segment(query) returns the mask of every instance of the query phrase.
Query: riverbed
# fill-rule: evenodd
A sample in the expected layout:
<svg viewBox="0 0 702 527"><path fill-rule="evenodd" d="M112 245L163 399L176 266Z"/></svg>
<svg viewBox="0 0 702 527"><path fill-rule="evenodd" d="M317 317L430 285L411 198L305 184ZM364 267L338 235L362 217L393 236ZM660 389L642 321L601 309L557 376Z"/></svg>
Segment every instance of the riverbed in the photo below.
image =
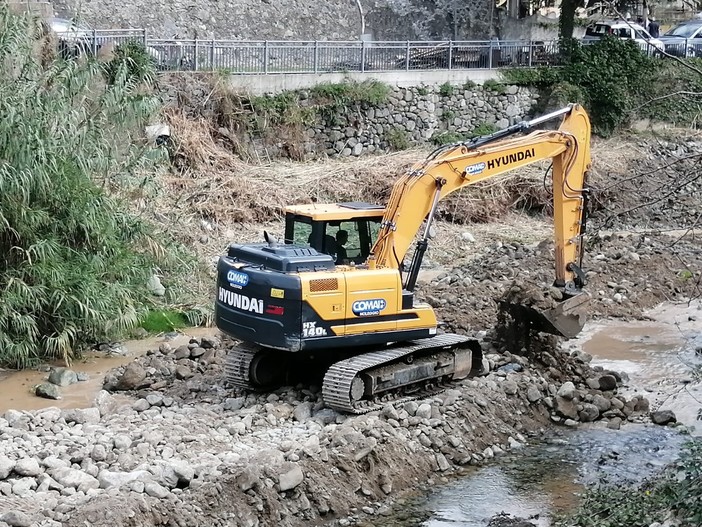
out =
<svg viewBox="0 0 702 527"><path fill-rule="evenodd" d="M650 400L652 409L673 409L686 434L677 428L657 426L649 423L625 423L620 430L610 430L602 423L583 425L576 429L563 428L517 451L510 452L488 466L476 468L467 475L446 484L431 486L423 496L403 501L387 519L374 524L380 527L485 527L492 517L501 513L523 518L539 527L549 526L554 515L572 510L587 487L604 479L609 482L640 482L676 459L682 445L690 436L701 436L702 389L699 376L702 365L702 311L699 301L688 304L665 304L645 313L646 321L626 321L610 320L588 325L580 337L567 343L568 349L585 351L593 356L592 364L625 373L629 379L620 391L628 396L640 393Z"/></svg>

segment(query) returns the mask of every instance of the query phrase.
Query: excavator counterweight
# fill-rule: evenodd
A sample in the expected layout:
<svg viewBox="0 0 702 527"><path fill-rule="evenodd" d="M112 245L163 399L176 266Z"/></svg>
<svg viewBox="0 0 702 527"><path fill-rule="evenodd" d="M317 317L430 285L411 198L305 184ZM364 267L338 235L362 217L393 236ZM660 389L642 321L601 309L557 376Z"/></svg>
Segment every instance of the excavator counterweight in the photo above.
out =
<svg viewBox="0 0 702 527"><path fill-rule="evenodd" d="M479 371L483 360L479 342L466 336L441 333L434 309L414 296L435 213L441 200L455 191L542 160L552 160L555 278L549 295L524 295L514 289L499 302L502 309L525 323L527 331L544 331L571 338L582 330L589 295L583 290L585 279L581 264L587 200L586 175L590 165L590 124L586 112L578 105L571 106L471 141L441 146L397 180L385 207L362 202L298 205L287 208L284 240L280 243L268 235L263 244L232 244L219 261L215 320L219 328L243 343L229 353L227 371L231 383L240 388L266 390L287 382L299 372L324 371L323 394L326 404L343 411L361 413L378 407L383 401L417 397L440 388L445 383ZM557 130L533 130L537 125L562 118ZM414 240L417 246L408 265L404 261Z"/></svg>

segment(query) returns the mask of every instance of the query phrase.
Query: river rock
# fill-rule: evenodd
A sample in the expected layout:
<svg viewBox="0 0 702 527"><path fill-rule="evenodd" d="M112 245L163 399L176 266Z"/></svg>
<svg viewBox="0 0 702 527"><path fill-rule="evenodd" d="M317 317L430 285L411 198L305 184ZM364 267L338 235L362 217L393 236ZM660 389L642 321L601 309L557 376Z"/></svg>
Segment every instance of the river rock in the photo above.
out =
<svg viewBox="0 0 702 527"><path fill-rule="evenodd" d="M255 488L260 484L260 480L258 475L252 467L246 467L237 475L235 480L236 484L243 493L251 489Z"/></svg>
<svg viewBox="0 0 702 527"><path fill-rule="evenodd" d="M534 385L530 385L527 391L527 398L529 402L534 403L539 401L542 397L542 396L541 392L537 386Z"/></svg>
<svg viewBox="0 0 702 527"><path fill-rule="evenodd" d="M6 479L12 472L15 466L15 461L12 460L5 456L0 456L0 480Z"/></svg>
<svg viewBox="0 0 702 527"><path fill-rule="evenodd" d="M293 489L302 483L304 479L303 473L301 469L297 464L293 466L289 467L287 471L281 473L278 477L279 483L279 487L281 492Z"/></svg>
<svg viewBox="0 0 702 527"><path fill-rule="evenodd" d="M650 416L653 423L659 425L664 426L678 421L674 412L670 410L663 410L659 411L651 412Z"/></svg>
<svg viewBox="0 0 702 527"><path fill-rule="evenodd" d="M221 342L219 338L212 336L206 336L201 338L200 344L202 348L209 349L214 348L218 348L221 346Z"/></svg>
<svg viewBox="0 0 702 527"><path fill-rule="evenodd" d="M17 461L14 467L14 472L20 476L29 477L35 477L42 473L42 470L36 458L32 457L27 457L17 460Z"/></svg>
<svg viewBox="0 0 702 527"><path fill-rule="evenodd" d="M79 491L86 492L90 489L98 489L100 486L98 479L80 470L71 468L57 468L52 471L51 476L59 483L65 487L71 487L75 488Z"/></svg>
<svg viewBox="0 0 702 527"><path fill-rule="evenodd" d="M186 380L190 378L194 375L190 368L185 365L178 365L176 368L175 375L177 379L182 380Z"/></svg>
<svg viewBox="0 0 702 527"><path fill-rule="evenodd" d="M69 369L65 368L55 368L49 373L48 381L53 384L60 386L68 386L78 382L77 374L73 371Z"/></svg>
<svg viewBox="0 0 702 527"><path fill-rule="evenodd" d="M100 411L96 408L89 408L85 409L69 409L62 411L62 416L67 423L86 424L96 424L100 422Z"/></svg>
<svg viewBox="0 0 702 527"><path fill-rule="evenodd" d="M155 482L149 482L144 485L144 492L148 495L155 498L159 499L163 499L169 496L170 493L168 489Z"/></svg>
<svg viewBox="0 0 702 527"><path fill-rule="evenodd" d="M415 413L416 417L424 419L428 419L431 418L432 410L431 405L427 403L420 404Z"/></svg>
<svg viewBox="0 0 702 527"><path fill-rule="evenodd" d="M604 391L611 391L617 389L617 381L614 375L608 374L599 377L598 380L599 390Z"/></svg>
<svg viewBox="0 0 702 527"><path fill-rule="evenodd" d="M579 413L580 420L583 422L592 422L596 420L599 416L599 409L594 404L584 403L582 409Z"/></svg>
<svg viewBox="0 0 702 527"><path fill-rule="evenodd" d="M114 449L119 450L125 451L131 447L132 441L131 437L123 434L118 434L113 437L113 441Z"/></svg>
<svg viewBox="0 0 702 527"><path fill-rule="evenodd" d="M619 430L621 427L622 419L619 417L613 417L608 421L607 428L615 430Z"/></svg>
<svg viewBox="0 0 702 527"><path fill-rule="evenodd" d="M57 385L48 382L39 384L35 389L35 395L43 398L55 400L59 400L62 398L61 393Z"/></svg>
<svg viewBox="0 0 702 527"><path fill-rule="evenodd" d="M11 490L12 494L22 497L27 496L31 493L33 489L37 487L36 479L29 477L23 477L13 482Z"/></svg>
<svg viewBox="0 0 702 527"><path fill-rule="evenodd" d="M20 511L13 510L6 512L0 516L0 522L4 522L11 527L29 527L32 525L32 521L30 517L26 514Z"/></svg>
<svg viewBox="0 0 702 527"><path fill-rule="evenodd" d="M114 487L118 488L122 486L137 480L144 481L148 481L152 479L151 475L148 471L140 470L129 472L119 472L117 471L101 470L98 475L99 486L103 489L108 489Z"/></svg>
<svg viewBox="0 0 702 527"><path fill-rule="evenodd" d="M99 411L101 416L105 416L110 414L114 412L117 408L118 404L114 397L106 390L101 390L97 395L94 401L95 407L97 407Z"/></svg>
<svg viewBox="0 0 702 527"><path fill-rule="evenodd" d="M578 413L576 404L571 400L569 400L560 396L556 396L555 401L555 410L561 417L569 418L574 420L578 419Z"/></svg>
<svg viewBox="0 0 702 527"><path fill-rule="evenodd" d="M557 393L557 396L564 399L569 401L573 399L576 394L576 390L575 385L569 381L561 385Z"/></svg>
<svg viewBox="0 0 702 527"><path fill-rule="evenodd" d="M133 390L139 387L146 378L146 372L142 366L136 361L127 365L117 384L116 389L121 390Z"/></svg>
<svg viewBox="0 0 702 527"><path fill-rule="evenodd" d="M516 395L518 391L518 386L516 382L512 380L505 380L502 384L502 388L506 395Z"/></svg>
<svg viewBox="0 0 702 527"><path fill-rule="evenodd" d="M603 413L611 409L612 404L610 400L600 394L597 394L593 397L592 404L595 405L600 413Z"/></svg>
<svg viewBox="0 0 702 527"><path fill-rule="evenodd" d="M245 397L238 397L234 398L229 398L225 399L223 404L223 408L228 411L237 411L244 407L246 401ZM300 404L305 404L304 402ZM310 408L311 410L311 405Z"/></svg>

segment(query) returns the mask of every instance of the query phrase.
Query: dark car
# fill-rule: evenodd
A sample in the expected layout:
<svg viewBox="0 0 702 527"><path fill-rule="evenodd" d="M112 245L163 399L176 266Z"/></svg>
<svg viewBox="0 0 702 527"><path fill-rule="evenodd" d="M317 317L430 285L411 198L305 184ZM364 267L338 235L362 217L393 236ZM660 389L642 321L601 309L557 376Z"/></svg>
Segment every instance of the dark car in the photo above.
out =
<svg viewBox="0 0 702 527"><path fill-rule="evenodd" d="M702 56L702 19L696 19L681 23L667 32L659 38L664 44L666 52L672 55L680 57L698 57Z"/></svg>

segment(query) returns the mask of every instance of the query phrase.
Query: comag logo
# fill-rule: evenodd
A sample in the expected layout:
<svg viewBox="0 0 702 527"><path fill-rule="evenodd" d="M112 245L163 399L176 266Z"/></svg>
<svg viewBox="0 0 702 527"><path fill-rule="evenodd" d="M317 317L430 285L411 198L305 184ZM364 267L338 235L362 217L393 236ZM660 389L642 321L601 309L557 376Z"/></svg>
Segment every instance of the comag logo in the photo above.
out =
<svg viewBox="0 0 702 527"><path fill-rule="evenodd" d="M368 316L379 315L382 310L384 310L387 304L384 299L371 299L369 300L361 300L355 301L352 305L352 310L355 315L360 316Z"/></svg>
<svg viewBox="0 0 702 527"><path fill-rule="evenodd" d="M465 172L466 175L476 175L481 173L485 170L486 166L486 162L480 162L466 167Z"/></svg>
<svg viewBox="0 0 702 527"><path fill-rule="evenodd" d="M242 288L249 283L249 276L245 273L233 270L230 270L227 274L227 279L230 285L235 288Z"/></svg>

